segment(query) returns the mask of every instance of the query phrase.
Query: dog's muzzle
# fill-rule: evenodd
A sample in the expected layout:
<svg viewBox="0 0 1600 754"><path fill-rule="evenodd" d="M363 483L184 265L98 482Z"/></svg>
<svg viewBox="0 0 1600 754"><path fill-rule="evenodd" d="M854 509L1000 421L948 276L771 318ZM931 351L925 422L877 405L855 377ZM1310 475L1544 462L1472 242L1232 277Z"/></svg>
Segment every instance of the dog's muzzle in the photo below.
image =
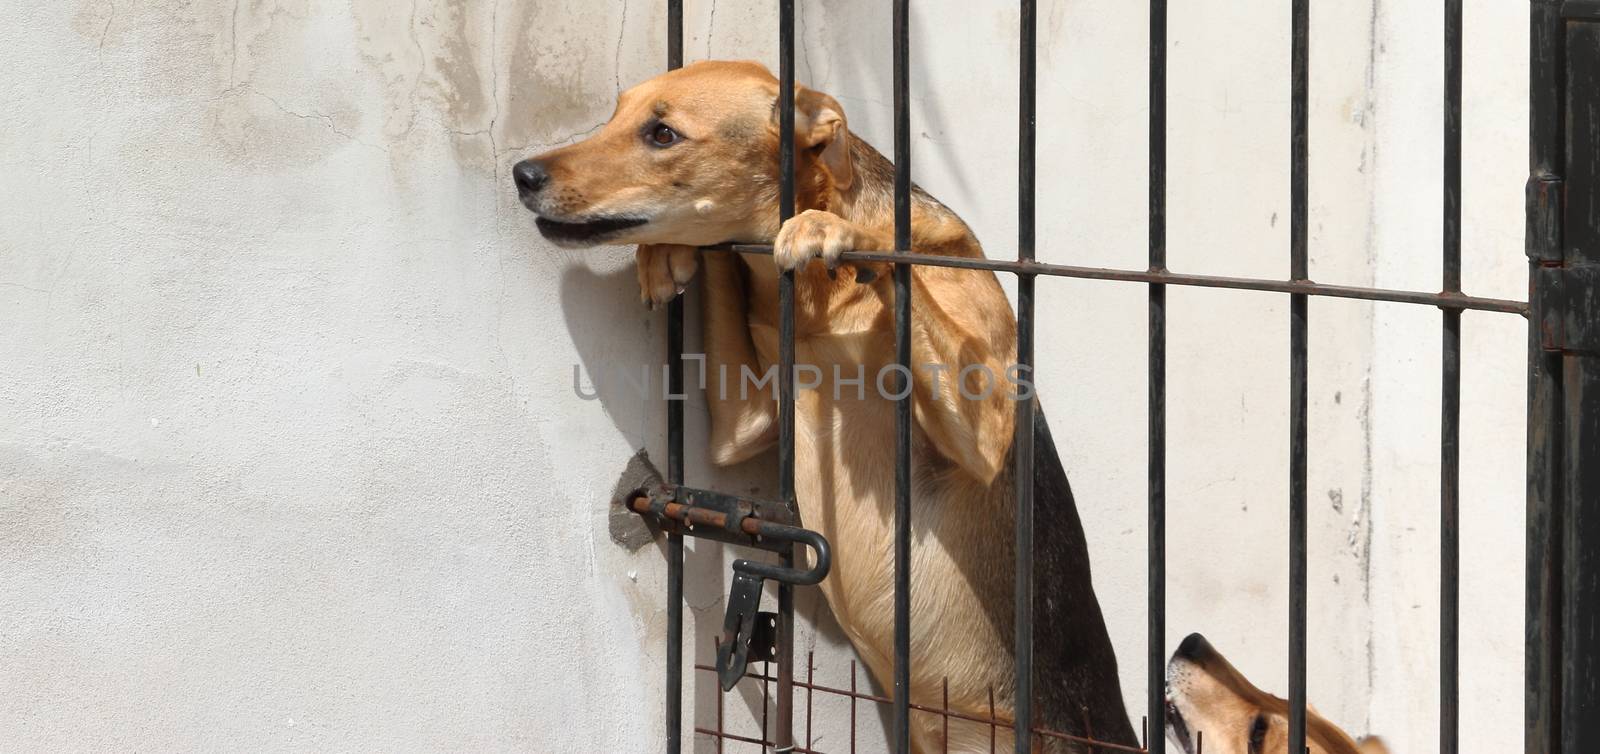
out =
<svg viewBox="0 0 1600 754"><path fill-rule="evenodd" d="M645 218L596 216L572 217L553 212L541 200L541 194L548 185L550 178L549 172L541 162L533 158L517 163L511 170L521 203L536 215L536 226L545 238L563 245L583 246L601 243L621 231L647 223Z"/></svg>

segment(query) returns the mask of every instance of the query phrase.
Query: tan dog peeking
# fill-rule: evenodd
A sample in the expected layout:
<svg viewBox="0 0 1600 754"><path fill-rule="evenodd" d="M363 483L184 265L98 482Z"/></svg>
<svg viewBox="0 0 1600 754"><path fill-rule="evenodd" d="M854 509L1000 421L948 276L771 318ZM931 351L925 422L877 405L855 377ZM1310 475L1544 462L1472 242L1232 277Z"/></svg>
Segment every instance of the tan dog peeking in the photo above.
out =
<svg viewBox="0 0 1600 754"><path fill-rule="evenodd" d="M761 375L778 360L777 280L780 269L796 269L796 363L817 367L823 384L796 397L796 492L803 523L831 540L833 573L819 588L879 685L892 686L895 402L872 387L873 377L894 361L893 287L887 274L832 276L828 270L846 250L893 250L893 165L849 130L844 110L832 97L800 86L795 91L797 215L779 227L778 81L757 63L709 61L658 76L622 93L610 122L590 139L522 161L512 170L519 194L545 237L561 245L636 244L641 297L655 305L672 299L697 273L702 274L711 459L729 465L769 450L776 441L776 403L769 391L740 390L743 371ZM992 272L913 267L913 403L912 702L937 705L947 677L952 709L983 718L992 687L1002 719L1013 710L1013 434L1017 395L1032 393L1000 378L1014 367L1017 323ZM1035 665L1036 719L1042 727L1137 746L1119 691L1116 661L1092 587L1086 543L1067 480L1042 413L1036 419ZM969 228L955 213L918 188L912 195L912 252L981 258L983 251ZM951 719L946 743L940 717L913 712L912 739L917 751L988 751L990 726ZM773 243L774 256L699 253L695 247L728 242ZM866 391L849 381L866 374ZM1013 746L1003 730L998 748Z"/></svg>

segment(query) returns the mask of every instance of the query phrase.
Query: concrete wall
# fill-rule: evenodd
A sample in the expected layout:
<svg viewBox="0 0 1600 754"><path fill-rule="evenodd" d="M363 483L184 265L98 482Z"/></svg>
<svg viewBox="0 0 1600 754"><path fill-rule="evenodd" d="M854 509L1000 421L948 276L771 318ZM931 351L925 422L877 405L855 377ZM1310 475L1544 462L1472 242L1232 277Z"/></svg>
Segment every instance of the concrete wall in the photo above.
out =
<svg viewBox="0 0 1600 754"><path fill-rule="evenodd" d="M562 251L543 244L508 189L507 166L521 156L580 138L608 118L617 91L662 69L665 4L653 0L496 2L86 0L13 4L0 33L0 453L0 740L6 748L656 750L659 741L664 629L661 550L613 544L604 499L635 449L664 458L661 402L616 383L591 402L573 394L573 365L603 376L659 363L664 316L639 308L626 250ZM1316 300L1312 312L1311 697L1320 710L1354 732L1383 732L1409 752L1436 741L1438 320L1435 310ZM1201 629L1263 687L1282 693L1286 643L1287 299L1267 294L1177 289L1170 293L1169 643ZM1313 8L1311 272L1323 282L1438 288L1440 44L1437 6L1360 0ZM1182 271L1283 277L1288 248L1288 3L1201 0L1172 4L1170 261ZM1144 670L1144 288L1053 279L1040 283L1041 384L1090 534L1097 586L1120 654L1130 709L1141 714ZM1142 268L1145 254L1145 10L1118 0L1059 0L1040 4L1040 257L1050 261ZM1518 317L1468 314L1465 319L1463 728L1469 750L1508 751L1520 740L1523 329ZM995 256L1011 255L1015 229L1015 8L931 0L913 8L913 145L916 180L965 216ZM1525 21L1520 4L1468 0L1466 283L1475 294L1521 297L1520 206L1525 147ZM890 146L889 5L828 0L801 4L799 78L839 97L857 134ZM767 2L686 1L686 56L775 60L775 12ZM726 589L724 548L698 544L689 555L690 655L708 663ZM802 652L815 652L817 682L846 685L852 655L823 604L801 595ZM698 401L690 407L689 478L704 485L770 492L771 462L712 472L697 452L705 420ZM818 703L816 746L842 746L848 707ZM747 688L725 708L730 730L754 733L760 690ZM716 715L710 678L693 674L691 710L701 725ZM863 710L863 751L881 747L885 716Z"/></svg>

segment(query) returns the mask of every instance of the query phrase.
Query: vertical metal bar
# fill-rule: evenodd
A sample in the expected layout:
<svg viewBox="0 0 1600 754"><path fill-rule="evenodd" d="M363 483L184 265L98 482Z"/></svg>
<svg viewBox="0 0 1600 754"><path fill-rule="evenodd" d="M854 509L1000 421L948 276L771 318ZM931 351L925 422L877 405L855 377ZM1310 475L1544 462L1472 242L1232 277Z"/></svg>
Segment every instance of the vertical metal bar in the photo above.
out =
<svg viewBox="0 0 1600 754"><path fill-rule="evenodd" d="M994 698L994 689L991 684L988 688L988 701L990 729L989 742L989 754L996 754L997 734L997 719Z"/></svg>
<svg viewBox="0 0 1600 754"><path fill-rule="evenodd" d="M780 401L778 454L780 499L793 506L795 494L795 413L794 376L795 342L794 270L787 270L779 279ZM795 214L794 52L795 36L794 0L779 0L780 70L780 221L786 221ZM792 585L780 583L778 587L777 676L777 714L776 749L782 753L793 749L793 669L794 598ZM782 565L791 568L794 562L793 546L778 556Z"/></svg>
<svg viewBox="0 0 1600 754"><path fill-rule="evenodd" d="M794 492L794 423L793 384L794 332L794 274L792 270L781 275L779 280L780 350L781 367L779 375L779 434L778 451L780 499L790 502ZM780 221L785 222L795 214L795 134L793 49L794 0L780 0L780 87L779 100L780 136Z"/></svg>
<svg viewBox="0 0 1600 754"><path fill-rule="evenodd" d="M949 700L949 687L948 678L947 676L942 679L942 703L941 708L942 740L941 744L943 753L948 754L949 750L949 715L950 711Z"/></svg>
<svg viewBox="0 0 1600 754"><path fill-rule="evenodd" d="M856 661L852 660L850 674L850 727L849 738L850 754L856 754L857 748L856 736L857 706L857 672Z"/></svg>
<svg viewBox="0 0 1600 754"><path fill-rule="evenodd" d="M1440 641L1440 754L1457 754L1459 729L1459 571L1460 549L1459 522L1459 437L1461 370L1460 335L1461 309L1445 309L1442 313L1441 460ZM1462 0L1444 0L1445 81L1443 183L1443 292L1461 292L1462 26Z"/></svg>
<svg viewBox="0 0 1600 754"><path fill-rule="evenodd" d="M895 500L894 644L893 648L894 688L894 747L897 754L908 754L910 750L910 661L911 475L910 468L912 423L911 336L910 331L912 312L911 265L897 262L894 269L894 302L896 361L900 368L897 378ZM897 253L909 253L912 245L909 104L909 0L895 0L893 23L895 210L895 244Z"/></svg>
<svg viewBox="0 0 1600 754"><path fill-rule="evenodd" d="M1593 274L1600 268L1600 10L1591 3L1568 2L1562 7L1567 19L1562 83L1567 133L1561 171L1564 196L1560 228L1565 300L1556 313L1565 322L1560 342L1563 373L1562 482L1564 489L1563 606L1561 719L1563 752L1600 752L1600 623L1600 516L1600 410L1600 338L1596 337L1595 307L1600 301L1600 283Z"/></svg>
<svg viewBox="0 0 1600 754"><path fill-rule="evenodd" d="M1563 489L1560 483L1563 378L1560 356L1543 350L1540 312L1544 307L1542 287L1530 284L1528 357L1526 607L1525 666L1525 754L1555 754L1560 753L1562 665L1560 654L1562 627L1561 563L1564 559ZM1530 7L1530 60L1528 232L1526 238L1530 283L1537 280L1546 260L1560 260L1559 224L1549 216L1560 208L1558 173L1562 168L1565 117L1563 100L1564 28L1559 13L1560 0L1532 0Z"/></svg>
<svg viewBox="0 0 1600 754"><path fill-rule="evenodd" d="M723 734L725 733L724 724L724 711L725 695L720 688L716 688L714 692L716 697L716 748L717 754L723 754L726 737ZM717 642L714 638L714 647Z"/></svg>
<svg viewBox="0 0 1600 754"><path fill-rule="evenodd" d="M684 553L683 534L669 533L667 539L667 678L665 691L666 747L667 754L679 754L682 742L683 609ZM668 304L667 349L669 396L683 395L683 352L684 318L683 296L677 296ZM683 436L684 430L684 401L669 399L667 405L668 438L667 465L668 482L680 485L684 480ZM682 66L682 0L668 0L668 69L676 69Z"/></svg>
<svg viewBox="0 0 1600 754"><path fill-rule="evenodd" d="M1153 725L1156 731L1165 731L1165 679L1166 399L1166 285L1151 283L1148 292L1147 504L1147 699L1146 726ZM1166 158L1167 0L1151 0L1149 42L1149 199L1148 218L1149 268L1153 271L1166 271ZM1146 742L1150 754L1165 754L1165 737L1159 734Z"/></svg>
<svg viewBox="0 0 1600 754"><path fill-rule="evenodd" d="M1307 295L1291 293L1290 378L1290 543L1289 649L1289 751L1300 753L1306 746L1307 443ZM1308 134L1309 52L1309 0L1292 0L1291 141L1291 275L1294 280L1308 280Z"/></svg>
<svg viewBox="0 0 1600 754"><path fill-rule="evenodd" d="M682 26L683 14L682 0L667 0L667 51L668 57L667 66L669 70L680 68L683 64L683 30Z"/></svg>
<svg viewBox="0 0 1600 754"><path fill-rule="evenodd" d="M810 751L813 747L813 698L815 686L814 677L814 651L808 651L807 658L806 720L806 748Z"/></svg>
<svg viewBox="0 0 1600 754"><path fill-rule="evenodd" d="M1015 751L1019 754L1031 752L1033 723L1033 638L1034 460L1035 401L1032 397L1017 401L1014 442L1016 499L1015 524L1016 531L1015 598ZM1018 257L1021 262L1035 259L1037 6L1035 0L1023 0L1021 7L1019 79ZM1034 385L1034 313L1035 275L1018 274L1018 305L1017 358L1018 372Z"/></svg>

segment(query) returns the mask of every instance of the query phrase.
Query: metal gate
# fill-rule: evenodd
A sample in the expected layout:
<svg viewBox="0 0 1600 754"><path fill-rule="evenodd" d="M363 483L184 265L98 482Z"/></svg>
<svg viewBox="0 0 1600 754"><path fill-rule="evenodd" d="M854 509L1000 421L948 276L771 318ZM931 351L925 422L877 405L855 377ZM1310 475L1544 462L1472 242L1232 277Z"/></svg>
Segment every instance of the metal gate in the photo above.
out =
<svg viewBox="0 0 1600 754"><path fill-rule="evenodd" d="M934 265L1017 275L1018 367L1033 373L1035 284L1038 275L1142 283L1148 287L1148 622L1146 752L1164 753L1165 573L1166 286L1175 285L1277 292L1290 297L1289 574L1290 751L1305 749L1306 732L1307 442L1308 298L1335 297L1431 306L1441 309L1440 751L1458 752L1460 331L1464 309L1519 314L1529 318L1526 663L1526 753L1571 754L1600 751L1600 548L1600 416L1600 0L1531 0L1530 177L1527 190L1530 302L1468 296L1461 291L1462 0L1444 0L1444 176L1440 292L1425 292L1320 284L1307 277L1309 0L1291 0L1291 216L1287 280L1240 278L1172 272L1166 260L1166 0L1149 0L1149 266L1143 270L1106 269L1035 262L1036 1L1021 0L1018 235L1014 261L911 255L908 0L893 0L895 252L848 252L843 260L894 264L897 379L910 375L911 265ZM827 541L801 528L794 507L794 279L791 271L780 278L779 501L763 501L683 487L683 297L669 304L667 357L669 387L667 485L629 500L632 509L656 519L668 530L668 627L665 749L676 754L682 741L683 535L700 536L777 552L779 564L736 560L732 598L716 669L726 687L744 678L750 659L775 663L776 673L750 675L776 694L776 722L758 739L723 732L719 696L717 729L699 729L717 740L747 741L782 752L810 750L810 698L817 693L844 695L855 701L893 704L895 751L908 752L911 709L1034 733L1015 737L1017 753L1030 752L1038 736L1075 740L1109 752L1122 747L1035 728L1032 711L1033 400L1018 401L1016 427L1015 722L981 719L909 701L911 398L901 386L897 409L894 694L888 699L856 691L834 688L794 678L793 587L818 582L828 569ZM779 0L782 219L794 215L794 0ZM682 66L682 0L668 0L668 67ZM795 688L807 691L807 742L794 741ZM772 615L757 610L763 579L778 580L778 611ZM814 549L815 566L803 572L795 567L795 543ZM771 246L733 244L707 251L771 253Z"/></svg>

